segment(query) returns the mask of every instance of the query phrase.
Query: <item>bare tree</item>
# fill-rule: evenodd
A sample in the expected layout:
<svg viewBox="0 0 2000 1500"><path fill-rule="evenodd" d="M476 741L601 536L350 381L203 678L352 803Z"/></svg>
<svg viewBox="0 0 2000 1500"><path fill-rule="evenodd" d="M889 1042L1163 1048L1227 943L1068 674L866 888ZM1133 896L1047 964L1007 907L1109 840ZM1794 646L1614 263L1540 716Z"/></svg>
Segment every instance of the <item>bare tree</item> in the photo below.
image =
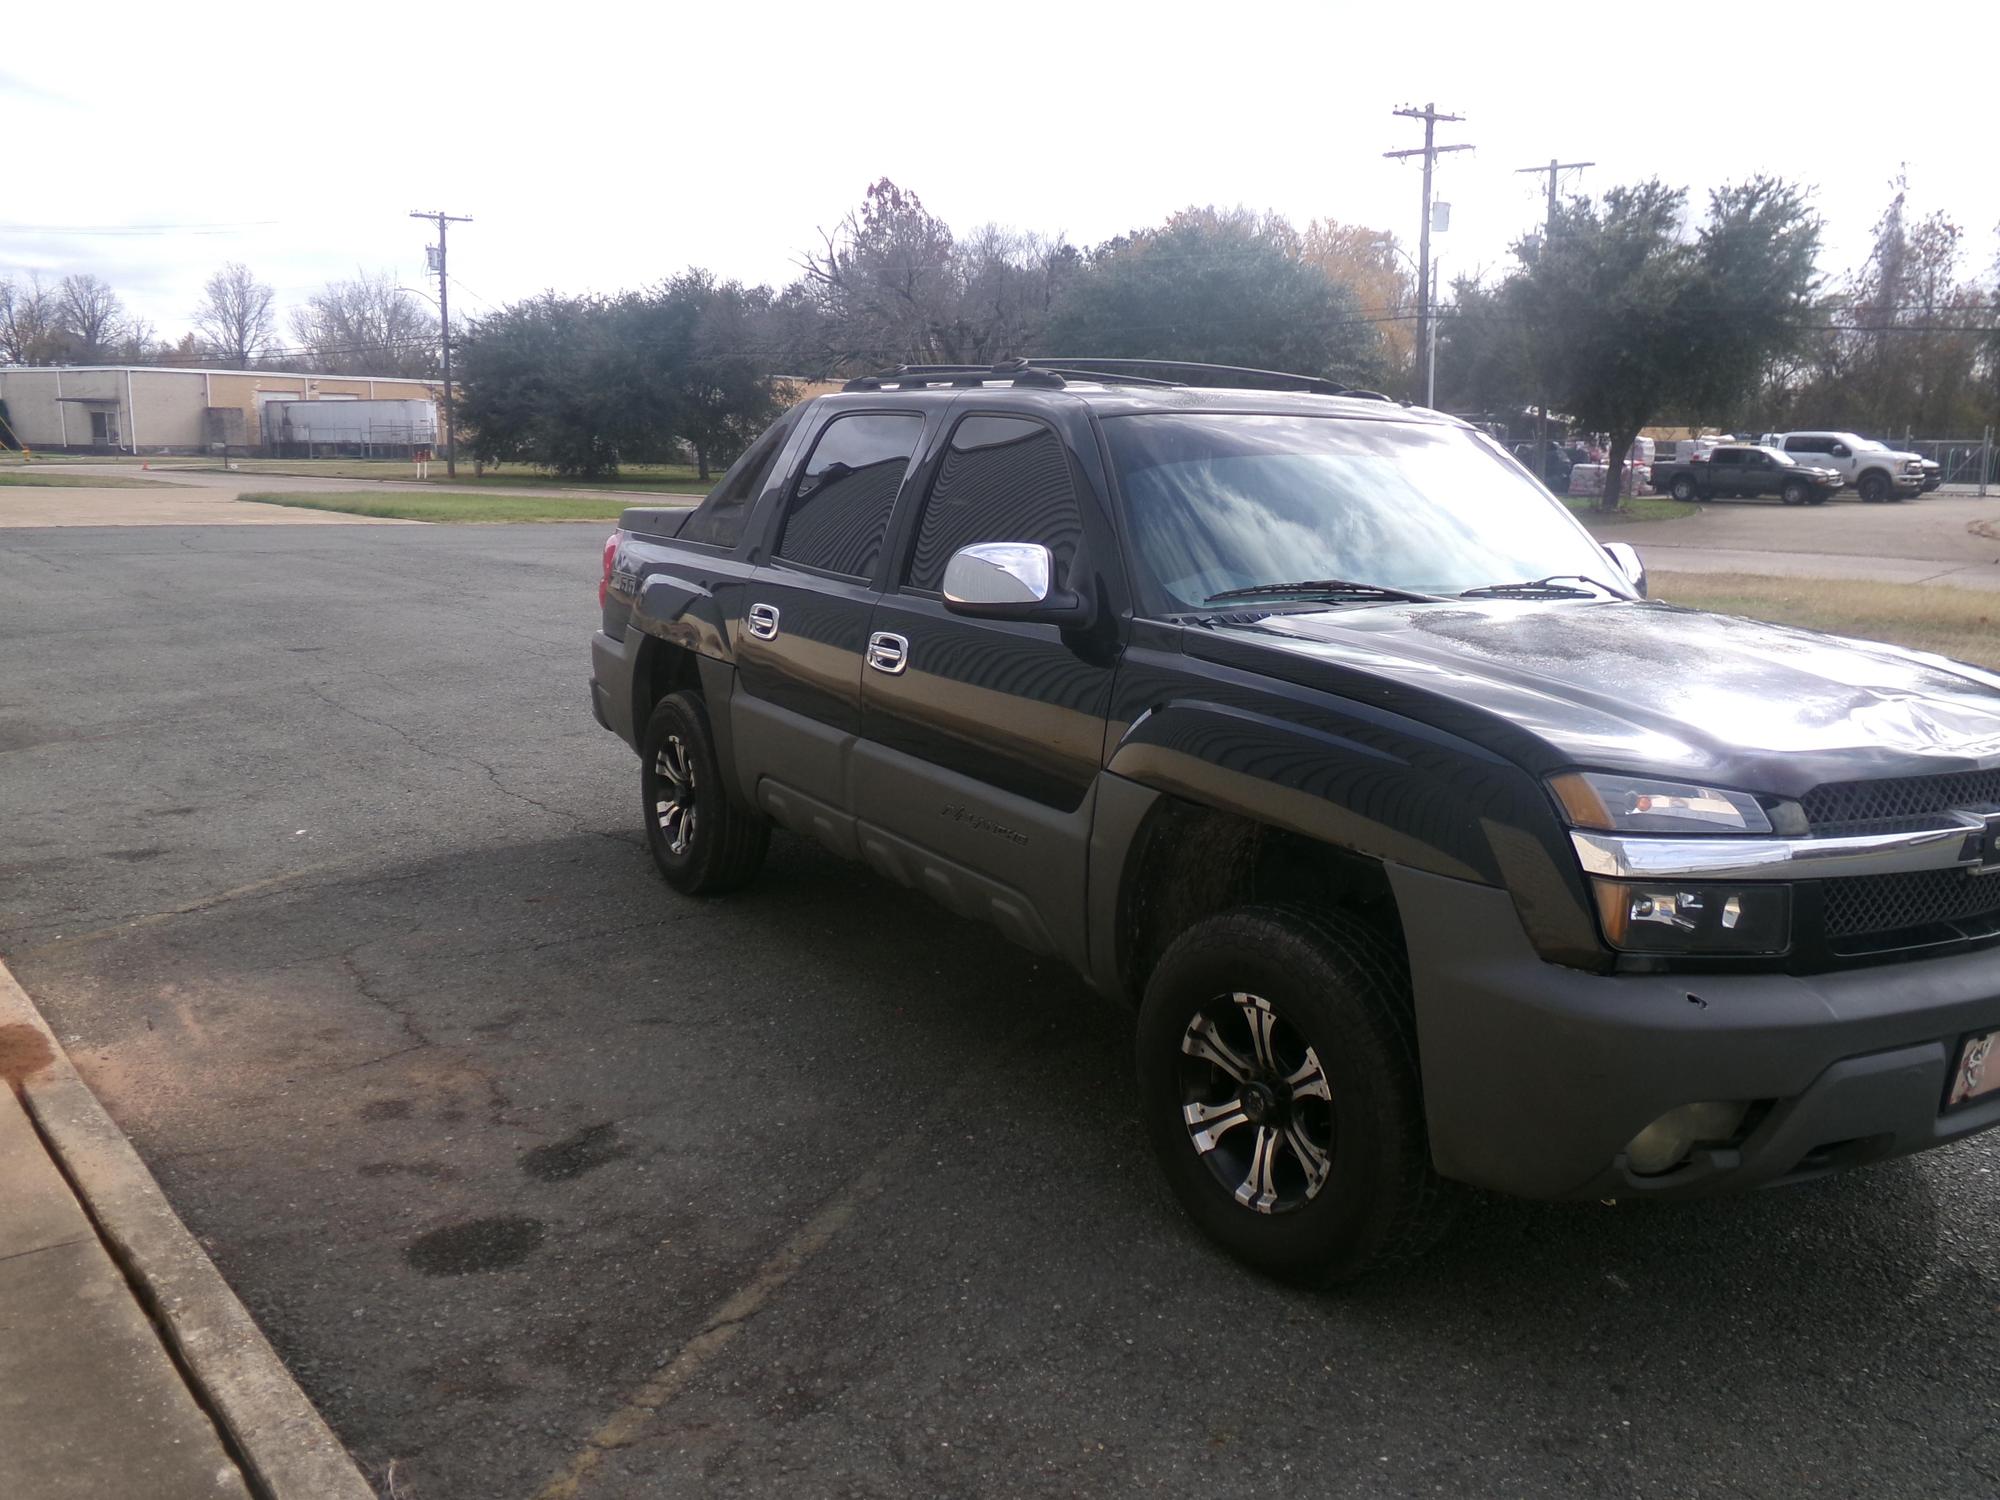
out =
<svg viewBox="0 0 2000 1500"><path fill-rule="evenodd" d="M203 355L233 369L247 369L271 348L275 328L274 291L240 262L229 262L211 275L204 285L202 302L191 318Z"/></svg>
<svg viewBox="0 0 2000 1500"><path fill-rule="evenodd" d="M109 284L91 272L64 276L57 295L57 321L65 346L64 357L83 363L102 362L112 355L124 339L125 312L122 303Z"/></svg>
<svg viewBox="0 0 2000 1500"><path fill-rule="evenodd" d="M291 326L299 347L298 356L323 373L368 374L427 378L437 374L439 342L437 319L414 295L396 286L386 273L357 273L355 280L330 283L291 314Z"/></svg>
<svg viewBox="0 0 2000 1500"><path fill-rule="evenodd" d="M0 364L45 365L62 357L56 292L42 283L39 273L31 273L24 283L9 277L0 277Z"/></svg>

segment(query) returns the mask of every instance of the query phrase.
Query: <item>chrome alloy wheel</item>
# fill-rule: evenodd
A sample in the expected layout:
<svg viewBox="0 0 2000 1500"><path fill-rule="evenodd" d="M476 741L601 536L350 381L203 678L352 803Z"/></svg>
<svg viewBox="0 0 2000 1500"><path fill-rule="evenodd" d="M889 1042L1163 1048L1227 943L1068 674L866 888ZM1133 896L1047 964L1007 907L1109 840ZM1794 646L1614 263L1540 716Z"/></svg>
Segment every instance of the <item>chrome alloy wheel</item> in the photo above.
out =
<svg viewBox="0 0 2000 1500"><path fill-rule="evenodd" d="M1215 997L1195 1012L1182 1038L1183 1117L1190 1143L1223 1188L1244 1208L1266 1215L1292 1211L1315 1199L1330 1174L1335 1129L1330 1082L1316 1053L1264 997L1238 992Z"/></svg>
<svg viewBox="0 0 2000 1500"><path fill-rule="evenodd" d="M683 855L688 851L695 835L697 816L694 763L682 738L669 733L657 749L653 770L658 785L654 813L663 839L673 855Z"/></svg>

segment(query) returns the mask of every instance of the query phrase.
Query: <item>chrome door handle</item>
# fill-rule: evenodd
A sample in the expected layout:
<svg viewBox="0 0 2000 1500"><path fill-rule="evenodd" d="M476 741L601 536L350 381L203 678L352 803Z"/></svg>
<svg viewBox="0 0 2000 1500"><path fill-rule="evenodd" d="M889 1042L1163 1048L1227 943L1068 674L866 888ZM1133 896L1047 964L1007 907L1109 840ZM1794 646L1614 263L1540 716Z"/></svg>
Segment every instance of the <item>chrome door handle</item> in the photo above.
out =
<svg viewBox="0 0 2000 1500"><path fill-rule="evenodd" d="M908 663L909 642L905 636L887 632L878 632L870 636L865 660L869 666L886 674L893 675L903 673Z"/></svg>
<svg viewBox="0 0 2000 1500"><path fill-rule="evenodd" d="M747 631L754 638L767 641L774 639L779 631L780 612L777 607L762 603L752 603L747 610Z"/></svg>

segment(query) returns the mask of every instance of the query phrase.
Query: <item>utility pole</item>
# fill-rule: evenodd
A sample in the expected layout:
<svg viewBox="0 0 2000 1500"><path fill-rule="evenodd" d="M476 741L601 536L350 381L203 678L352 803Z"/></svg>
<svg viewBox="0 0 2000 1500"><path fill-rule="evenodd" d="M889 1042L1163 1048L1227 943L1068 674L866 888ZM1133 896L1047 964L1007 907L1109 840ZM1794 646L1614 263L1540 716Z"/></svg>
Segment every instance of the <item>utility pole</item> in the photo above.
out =
<svg viewBox="0 0 2000 1500"><path fill-rule="evenodd" d="M440 211L412 211L409 216L436 222L438 238L434 251L434 268L438 276L443 376L443 393L447 472L449 477L456 477L455 457L456 441L452 376L451 341L448 306L447 261L447 225L451 222L473 222L469 216L452 216Z"/></svg>
<svg viewBox="0 0 2000 1500"><path fill-rule="evenodd" d="M1565 170L1578 170L1595 165L1594 161L1564 163L1552 157L1546 167L1538 166L1517 169L1517 173L1548 173L1545 244L1552 242L1556 232L1559 173ZM1538 404L1537 443L1537 473L1546 486L1548 475L1548 425L1547 400L1545 396Z"/></svg>
<svg viewBox="0 0 2000 1500"><path fill-rule="evenodd" d="M1546 166L1534 166L1517 169L1517 174L1530 173L1539 174L1544 172L1548 175L1547 192L1546 231L1551 239L1555 233L1558 198L1558 180L1560 172L1566 170L1578 170L1596 165L1594 162L1575 162L1563 163L1553 157Z"/></svg>
<svg viewBox="0 0 2000 1500"><path fill-rule="evenodd" d="M1432 360L1429 346L1431 309L1429 241L1431 230L1433 173L1435 158L1445 152L1474 149L1471 144L1435 145L1435 125L1441 122L1461 122L1465 117L1452 114L1440 114L1431 102L1420 110L1408 106L1392 111L1395 116L1424 120L1425 134L1423 147L1384 153L1385 158L1397 159L1418 156L1423 157L1422 202L1418 288L1419 303L1416 347L1423 365L1418 388L1429 389Z"/></svg>

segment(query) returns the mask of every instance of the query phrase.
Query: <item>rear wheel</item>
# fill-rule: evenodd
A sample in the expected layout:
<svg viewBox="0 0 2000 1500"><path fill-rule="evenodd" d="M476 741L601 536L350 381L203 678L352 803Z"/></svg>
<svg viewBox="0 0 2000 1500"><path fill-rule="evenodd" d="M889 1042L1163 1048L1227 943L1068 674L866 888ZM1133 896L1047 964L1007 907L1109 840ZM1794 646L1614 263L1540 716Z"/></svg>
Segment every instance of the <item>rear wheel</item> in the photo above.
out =
<svg viewBox="0 0 2000 1500"><path fill-rule="evenodd" d="M1236 1257L1272 1273L1324 1281L1344 1280L1424 1251L1448 1225L1446 1190L1431 1168L1421 1100L1407 967L1399 949L1372 928L1342 913L1285 907L1245 907L1207 919L1183 934L1161 960L1148 984L1137 1031L1141 1107L1155 1151L1179 1200L1198 1226Z"/></svg>
<svg viewBox="0 0 2000 1500"><path fill-rule="evenodd" d="M1684 503L1693 502L1697 497L1697 488L1691 476L1679 475L1674 478L1671 485L1671 493L1673 498Z"/></svg>
<svg viewBox="0 0 2000 1500"><path fill-rule="evenodd" d="M641 741L642 803L649 849L664 879L686 894L718 894L741 886L756 874L767 852L770 824L732 804L723 785L702 699L696 693L678 692L661 699L653 711Z"/></svg>

